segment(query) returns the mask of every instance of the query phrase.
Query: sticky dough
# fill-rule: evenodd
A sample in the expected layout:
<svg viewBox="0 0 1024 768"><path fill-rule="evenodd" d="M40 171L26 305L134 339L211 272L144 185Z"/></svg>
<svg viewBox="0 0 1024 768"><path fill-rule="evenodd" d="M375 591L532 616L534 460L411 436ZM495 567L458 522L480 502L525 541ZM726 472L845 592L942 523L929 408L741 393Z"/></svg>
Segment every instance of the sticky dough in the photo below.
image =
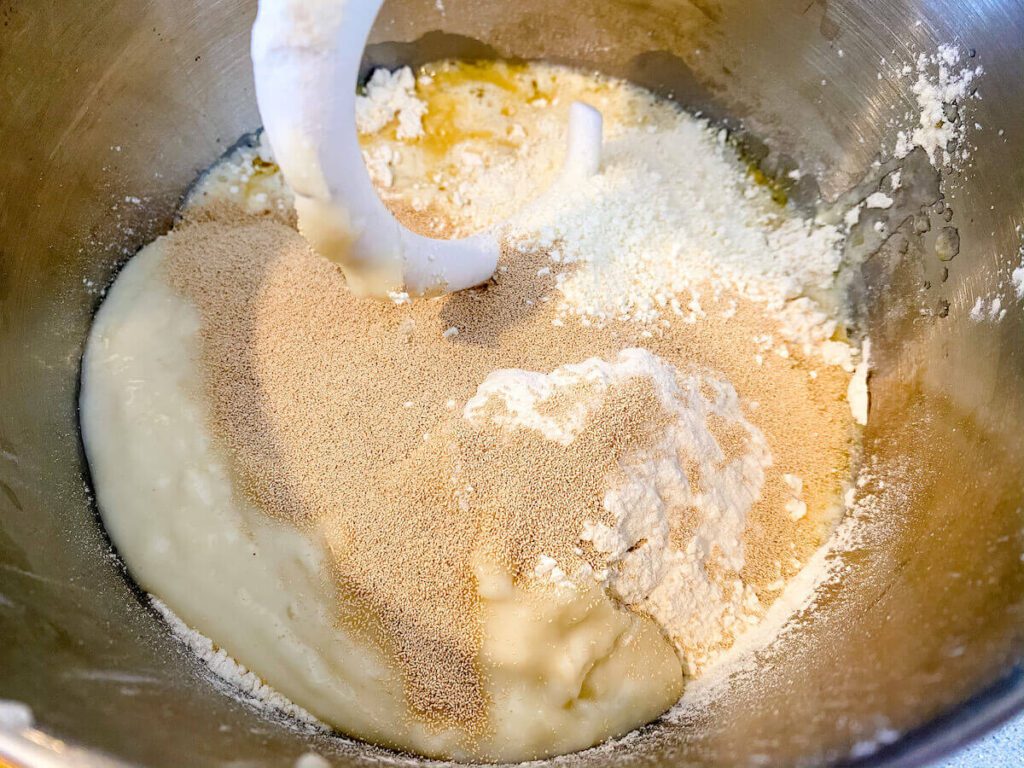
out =
<svg viewBox="0 0 1024 768"><path fill-rule="evenodd" d="M587 591L526 591L501 572L479 568L483 629L479 663L489 701L487 723L480 733L457 728L438 730L417 719L408 708L402 679L384 647L339 625L336 589L326 576L324 543L258 512L241 491L208 423L198 356L200 323L197 309L168 285L161 266L165 244L159 239L131 259L112 288L95 321L84 358L81 403L83 436L103 520L120 554L143 589L157 595L190 626L203 633L288 698L346 734L384 745L436 757L468 760L519 761L576 750L626 732L658 716L678 698L682 689L682 671L672 648L652 621L617 607L597 586Z"/></svg>

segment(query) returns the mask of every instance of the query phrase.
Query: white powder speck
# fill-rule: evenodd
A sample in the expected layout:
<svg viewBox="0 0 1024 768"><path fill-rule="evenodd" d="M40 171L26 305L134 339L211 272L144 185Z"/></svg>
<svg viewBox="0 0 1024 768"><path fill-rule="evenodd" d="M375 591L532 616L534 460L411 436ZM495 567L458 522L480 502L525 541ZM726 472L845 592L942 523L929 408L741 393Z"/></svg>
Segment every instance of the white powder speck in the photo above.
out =
<svg viewBox="0 0 1024 768"><path fill-rule="evenodd" d="M791 499L786 502L784 509L789 513L791 520L798 521L807 515L807 505L803 500L797 499Z"/></svg>
<svg viewBox="0 0 1024 768"><path fill-rule="evenodd" d="M546 555L541 555L538 559L537 563L534 569L534 577L539 581L549 583L557 588L572 590L576 589L576 585L574 581L570 579L554 558Z"/></svg>
<svg viewBox="0 0 1024 768"><path fill-rule="evenodd" d="M970 319L979 322L983 320L985 316L984 300L982 297L978 297L969 314Z"/></svg>
<svg viewBox="0 0 1024 768"><path fill-rule="evenodd" d="M1024 300L1024 253L1022 253L1022 260L1021 265L1014 269L1011 274L1011 281L1014 288L1015 294L1018 301Z"/></svg>
<svg viewBox="0 0 1024 768"><path fill-rule="evenodd" d="M445 338L453 338L459 334L459 328L454 326L446 329L441 335Z"/></svg>
<svg viewBox="0 0 1024 768"><path fill-rule="evenodd" d="M899 731L886 727L882 727L874 734L873 738L859 741L854 744L850 751L850 757L854 759L864 758L874 754L882 747L896 742L900 736Z"/></svg>
<svg viewBox="0 0 1024 768"><path fill-rule="evenodd" d="M407 292L401 292L393 291L388 293L388 298L397 305L407 304L411 303L411 298Z"/></svg>
<svg viewBox="0 0 1024 768"><path fill-rule="evenodd" d="M866 425L868 420L869 406L869 391L868 384L870 369L870 340L865 339L862 349L862 356L848 385L847 398L854 420L861 425Z"/></svg>
<svg viewBox="0 0 1024 768"><path fill-rule="evenodd" d="M1006 316L1007 311L1002 305L1002 298L997 295L992 297L978 297L969 313L969 317L972 321L980 323L987 320L993 322L1001 321Z"/></svg>
<svg viewBox="0 0 1024 768"><path fill-rule="evenodd" d="M1001 297L997 296L991 300L989 311L989 319L994 321L997 320L1001 320L1005 315L1005 310L1002 309L1002 302Z"/></svg>
<svg viewBox="0 0 1024 768"><path fill-rule="evenodd" d="M794 522L798 521L806 516L807 512L807 504L802 500L803 488L804 487L802 478L792 474L787 473L783 475L783 479L790 491L790 497L785 504L784 508Z"/></svg>

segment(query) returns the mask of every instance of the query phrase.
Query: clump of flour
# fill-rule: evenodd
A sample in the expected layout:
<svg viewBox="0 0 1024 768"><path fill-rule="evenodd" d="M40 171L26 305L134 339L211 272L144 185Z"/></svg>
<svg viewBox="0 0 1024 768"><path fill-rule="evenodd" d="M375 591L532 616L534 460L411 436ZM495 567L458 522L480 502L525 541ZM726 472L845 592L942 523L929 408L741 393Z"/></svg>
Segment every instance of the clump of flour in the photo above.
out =
<svg viewBox="0 0 1024 768"><path fill-rule="evenodd" d="M755 592L737 577L745 564L742 539L751 505L760 496L771 454L761 432L745 418L735 390L727 383L697 372L684 374L644 349L627 349L611 362L595 359L557 369L548 375L522 371L499 371L487 378L465 409L466 418L475 419L497 398L503 406L489 417L503 427L537 430L548 439L569 445L611 389L633 379L649 380L666 416L654 442L623 455L603 494L603 507L611 521L585 520L579 539L598 553L598 572L585 565L576 572L579 579L599 579L619 600L656 619L674 643L688 673L694 674L744 615L760 607ZM564 578L560 567L546 563L548 577ZM559 407L551 407L562 391L575 394Z"/></svg>
<svg viewBox="0 0 1024 768"><path fill-rule="evenodd" d="M897 158L904 158L916 147L923 148L937 167L950 165L954 159L966 160L970 153L964 142L968 121L963 113L975 81L984 72L982 67L963 64L964 53L953 45L942 45L932 54L919 54L916 64L917 78L912 88L918 107L918 124L911 131L899 131L894 153ZM908 75L912 71L908 66L904 71Z"/></svg>
<svg viewBox="0 0 1024 768"><path fill-rule="evenodd" d="M393 121L397 120L396 135L398 139L411 139L423 136L424 132L422 121L428 107L415 94L416 80L410 68L404 67L393 72L383 69L375 70L366 85L365 93L357 96L355 105L357 130L362 134L376 133Z"/></svg>

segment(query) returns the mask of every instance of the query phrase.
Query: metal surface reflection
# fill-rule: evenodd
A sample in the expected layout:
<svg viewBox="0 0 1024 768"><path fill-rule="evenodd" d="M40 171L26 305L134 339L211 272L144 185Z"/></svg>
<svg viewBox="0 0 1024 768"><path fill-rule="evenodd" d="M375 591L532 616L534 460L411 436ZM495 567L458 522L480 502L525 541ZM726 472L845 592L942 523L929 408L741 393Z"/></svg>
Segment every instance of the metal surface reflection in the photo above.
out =
<svg viewBox="0 0 1024 768"><path fill-rule="evenodd" d="M1024 325L1019 318L984 326L967 318L975 298L995 291L1019 256L1024 190L1023 7L1016 1L669 0L541 3L482 0L397 0L387 3L366 62L393 64L453 55L546 58L623 75L741 129L767 169L799 167L817 180L799 194L832 198L862 178L883 146L892 146L890 119L913 108L906 82L878 77L880 58L900 67L936 44L954 41L974 50L986 71L975 113L973 165L942 180L961 241L957 258L940 263L907 219L862 269L863 321L878 350L872 417L864 449L876 472L876 535L849 558L849 570L802 629L764 659L753 686L740 686L679 726L650 726L628 749L642 765L701 766L841 762L882 728L912 735L856 763L917 766L1020 708L1024 682L1010 671L1020 662L1024 573L1021 568L1024 439ZM106 764L100 754L147 766L283 765L312 748L339 765L378 765L385 753L338 739L302 735L227 698L171 638L112 559L89 498L75 413L78 361L98 292L128 255L169 226L176 205L195 176L257 122L247 50L254 2L169 2L73 4L50 1L0 6L0 147L0 450L0 696L31 705L44 752L15 751L16 735L0 731L0 753L25 764ZM618 763L613 751L585 754L578 761L594 765ZM65 756L52 745L67 742L95 757Z"/></svg>

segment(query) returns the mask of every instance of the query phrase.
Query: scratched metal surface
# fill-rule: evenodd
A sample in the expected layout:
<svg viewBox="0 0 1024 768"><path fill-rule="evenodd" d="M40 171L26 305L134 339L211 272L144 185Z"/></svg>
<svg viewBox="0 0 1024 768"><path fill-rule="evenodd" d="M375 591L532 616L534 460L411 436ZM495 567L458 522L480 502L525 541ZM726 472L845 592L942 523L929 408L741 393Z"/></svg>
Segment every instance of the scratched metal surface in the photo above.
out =
<svg viewBox="0 0 1024 768"><path fill-rule="evenodd" d="M949 759L943 761L937 768L978 768L982 765L986 768L1017 768L1024 763L1024 720L1016 719L975 743L970 745L959 751Z"/></svg>
<svg viewBox="0 0 1024 768"><path fill-rule="evenodd" d="M907 82L877 77L879 59L911 64L917 52L951 40L975 50L984 68L973 168L943 181L963 245L945 283L925 241L887 249L867 263L861 287L870 309L858 322L876 339L878 363L866 452L883 467L911 466L913 503L888 536L854 555L851 574L794 640L764 661L756 686L738 689L683 725L651 727L630 748L576 758L587 765L690 766L821 764L919 765L934 760L1020 709L1024 692L1019 673L1022 619L1021 467L1024 463L1024 323L1019 312L1000 325L980 326L966 317L976 298L997 291L1017 256L1024 205L1023 6L1019 0L820 1L762 0L566 0L560 3L445 0L396 0L387 5L368 58L393 63L446 53L540 57L591 66L636 80L763 140L764 163L799 163L829 198L861 178L882 146L893 143L889 117L912 108ZM312 747L339 765L374 766L393 758L335 737L308 738L226 696L171 638L117 566L91 504L78 438L75 408L79 357L97 297L82 282L105 283L129 254L167 227L186 186L241 135L258 126L246 49L254 4L240 0L100 0L90 3L0 1L0 515L0 697L29 703L37 726L18 734L0 731L0 754L26 765L104 764L109 758L146 766L285 766ZM855 760L881 728L910 735Z"/></svg>

